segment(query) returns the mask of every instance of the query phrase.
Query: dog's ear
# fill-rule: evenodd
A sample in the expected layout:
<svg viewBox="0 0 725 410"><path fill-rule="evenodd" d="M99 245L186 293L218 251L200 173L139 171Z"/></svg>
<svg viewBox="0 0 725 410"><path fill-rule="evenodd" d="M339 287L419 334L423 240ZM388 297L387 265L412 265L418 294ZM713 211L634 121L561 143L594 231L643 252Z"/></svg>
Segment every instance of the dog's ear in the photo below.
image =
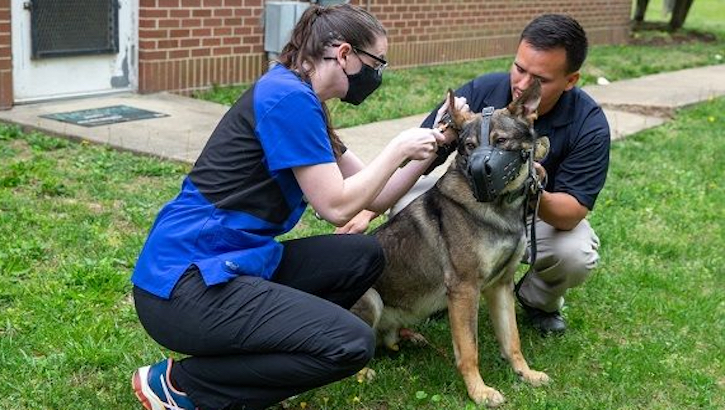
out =
<svg viewBox="0 0 725 410"><path fill-rule="evenodd" d="M535 161L540 161L545 158L549 151L550 147L550 141L547 136L542 136L544 137L537 138L535 147L534 158Z"/></svg>
<svg viewBox="0 0 725 410"><path fill-rule="evenodd" d="M538 116L537 111L541 98L541 87L540 82L537 78L532 85L523 92L519 98L509 104L507 108L511 114L525 119L531 124Z"/></svg>
<svg viewBox="0 0 725 410"><path fill-rule="evenodd" d="M448 105L448 112L452 119L456 129L462 129L465 123L469 122L473 118L474 114L469 110L464 111L462 110L456 109L455 102L455 94L453 90L449 88L447 93Z"/></svg>

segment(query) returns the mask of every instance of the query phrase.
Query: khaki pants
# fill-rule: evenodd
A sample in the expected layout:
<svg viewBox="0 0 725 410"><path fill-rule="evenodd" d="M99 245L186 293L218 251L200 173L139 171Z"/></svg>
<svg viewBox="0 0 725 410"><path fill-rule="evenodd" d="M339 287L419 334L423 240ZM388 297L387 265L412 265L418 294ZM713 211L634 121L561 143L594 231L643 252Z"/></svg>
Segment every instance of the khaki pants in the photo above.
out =
<svg viewBox="0 0 725 410"><path fill-rule="evenodd" d="M599 259L599 239L587 220L583 220L573 229L569 231L559 230L537 218L536 225L536 232L537 254L533 270L524 278L519 290L519 296L528 305L549 312L558 310L564 305L564 295L568 289L581 285L596 266Z"/></svg>
<svg viewBox="0 0 725 410"><path fill-rule="evenodd" d="M537 256L534 268L523 280L519 291L519 295L527 305L549 312L560 310L564 303L564 295L568 289L581 285L596 266L599 259L599 239L591 227L587 220L582 220L572 231L563 231L555 228L537 218L536 226ZM429 189L436 183L438 176L432 175L421 177L408 193L399 200L390 210L391 215L398 212L413 200Z"/></svg>

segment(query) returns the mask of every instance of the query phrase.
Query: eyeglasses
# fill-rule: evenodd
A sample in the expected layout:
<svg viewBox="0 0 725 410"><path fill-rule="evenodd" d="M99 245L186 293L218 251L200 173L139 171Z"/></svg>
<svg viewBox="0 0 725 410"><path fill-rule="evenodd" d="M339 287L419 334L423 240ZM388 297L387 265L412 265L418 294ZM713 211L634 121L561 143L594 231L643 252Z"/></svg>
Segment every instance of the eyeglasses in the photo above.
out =
<svg viewBox="0 0 725 410"><path fill-rule="evenodd" d="M359 53L363 54L375 60L378 64L374 67L372 67L377 73L378 75L382 75L388 64L386 60L379 57L356 47L355 46L351 46L353 50L356 54ZM337 47L341 46L341 44L332 44L331 47ZM330 57L325 57L322 59L335 59Z"/></svg>
<svg viewBox="0 0 725 410"><path fill-rule="evenodd" d="M361 53L371 58L377 62L379 64L374 67L372 67L376 70L379 75L382 75L383 72L388 65L388 63L386 60L372 54L363 50L353 46L353 50L357 53Z"/></svg>

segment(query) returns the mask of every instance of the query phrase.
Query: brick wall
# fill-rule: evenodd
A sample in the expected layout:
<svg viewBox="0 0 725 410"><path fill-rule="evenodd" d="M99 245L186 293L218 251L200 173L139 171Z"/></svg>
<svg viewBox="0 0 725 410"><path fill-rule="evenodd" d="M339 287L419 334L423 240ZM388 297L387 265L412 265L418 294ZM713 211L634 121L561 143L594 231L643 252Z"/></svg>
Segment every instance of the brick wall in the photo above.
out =
<svg viewBox="0 0 725 410"><path fill-rule="evenodd" d="M13 102L12 58L11 45L10 0L0 0L0 109L6 109L11 107Z"/></svg>
<svg viewBox="0 0 725 410"><path fill-rule="evenodd" d="M511 55L515 52L521 30L531 19L540 14L549 12L569 14L576 18L585 29L592 44L619 43L626 41L630 18L631 0L540 0L536 1L518 0L462 0L454 1L432 0L377 0L371 1L360 0L352 2L369 7L369 11L382 21L388 31L389 47L388 53L393 67L401 67L459 61Z"/></svg>
<svg viewBox="0 0 725 410"><path fill-rule="evenodd" d="M513 55L521 29L536 15L546 12L558 12L574 15L586 29L592 44L619 43L626 41L632 0L540 0L535 2L522 0L460 0L454 1L432 0L352 0L352 4L365 7L383 22L389 33L389 58L394 68ZM264 72L267 66L266 54L263 49L263 0L139 0L139 91L145 93L166 90L183 93L206 88L214 84L234 84L251 82Z"/></svg>
<svg viewBox="0 0 725 410"><path fill-rule="evenodd" d="M145 93L166 90L187 92L217 84L235 84L253 81L264 71L266 62L263 47L263 0L139 0L139 91Z"/></svg>

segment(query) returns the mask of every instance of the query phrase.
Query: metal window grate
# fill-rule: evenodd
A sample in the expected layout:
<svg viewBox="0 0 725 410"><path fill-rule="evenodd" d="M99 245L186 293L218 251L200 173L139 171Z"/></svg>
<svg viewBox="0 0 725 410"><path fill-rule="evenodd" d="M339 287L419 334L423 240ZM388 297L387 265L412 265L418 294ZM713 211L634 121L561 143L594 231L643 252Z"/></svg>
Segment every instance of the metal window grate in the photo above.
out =
<svg viewBox="0 0 725 410"><path fill-rule="evenodd" d="M33 0L29 2L31 17L31 31L32 57L36 59L51 57L92 54L112 54L118 52L118 0Z"/></svg>

